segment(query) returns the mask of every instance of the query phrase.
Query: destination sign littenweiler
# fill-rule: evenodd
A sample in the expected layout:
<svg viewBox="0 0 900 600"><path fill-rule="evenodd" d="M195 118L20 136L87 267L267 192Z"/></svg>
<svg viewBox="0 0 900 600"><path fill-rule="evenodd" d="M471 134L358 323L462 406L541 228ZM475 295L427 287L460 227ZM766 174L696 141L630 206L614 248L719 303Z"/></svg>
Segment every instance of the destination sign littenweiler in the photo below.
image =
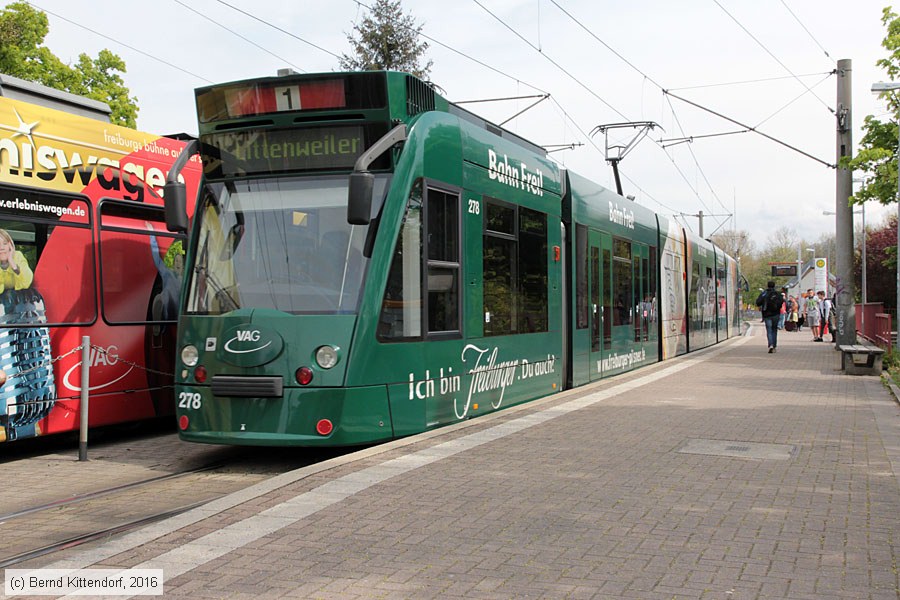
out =
<svg viewBox="0 0 900 600"><path fill-rule="evenodd" d="M301 129L219 132L201 136L201 141L206 143L204 161L209 175L210 170L229 176L331 169L350 169L365 148L363 126L336 126ZM210 156L212 150L218 156Z"/></svg>

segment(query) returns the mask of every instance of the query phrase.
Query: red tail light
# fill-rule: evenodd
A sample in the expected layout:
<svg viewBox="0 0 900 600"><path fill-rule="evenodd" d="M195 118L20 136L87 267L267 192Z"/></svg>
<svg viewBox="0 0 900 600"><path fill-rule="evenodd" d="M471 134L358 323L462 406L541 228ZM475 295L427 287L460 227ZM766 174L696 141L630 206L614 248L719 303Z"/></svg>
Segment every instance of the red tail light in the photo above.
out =
<svg viewBox="0 0 900 600"><path fill-rule="evenodd" d="M207 379L208 373L205 367L201 366L196 367L194 371L194 378L197 383L204 383Z"/></svg>
<svg viewBox="0 0 900 600"><path fill-rule="evenodd" d="M183 431L187 429L189 425L189 420L188 416L184 415L182 415L179 419L179 428Z"/></svg>
<svg viewBox="0 0 900 600"><path fill-rule="evenodd" d="M330 434L333 430L333 425L331 421L327 419L321 419L316 426L316 430L319 434L324 436Z"/></svg>
<svg viewBox="0 0 900 600"><path fill-rule="evenodd" d="M300 367L296 372L295 376L297 381L300 385L307 385L311 382L313 378L313 374L312 370L308 367Z"/></svg>

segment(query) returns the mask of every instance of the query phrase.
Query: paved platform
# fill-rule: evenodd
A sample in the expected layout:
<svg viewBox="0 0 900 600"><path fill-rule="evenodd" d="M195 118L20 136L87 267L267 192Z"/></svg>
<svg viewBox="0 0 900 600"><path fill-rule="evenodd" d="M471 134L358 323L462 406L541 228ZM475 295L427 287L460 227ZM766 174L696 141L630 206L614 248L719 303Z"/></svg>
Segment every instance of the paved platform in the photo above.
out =
<svg viewBox="0 0 900 600"><path fill-rule="evenodd" d="M777 354L767 354L764 329L754 324L752 334L696 354L470 422L366 450L271 478L177 517L103 543L25 564L21 568L141 567L165 569L165 597L222 598L631 598L672 600L686 598L897 599L900 588L900 407L878 377L852 377L840 372L840 356L829 343L813 343L808 332L781 333Z"/></svg>

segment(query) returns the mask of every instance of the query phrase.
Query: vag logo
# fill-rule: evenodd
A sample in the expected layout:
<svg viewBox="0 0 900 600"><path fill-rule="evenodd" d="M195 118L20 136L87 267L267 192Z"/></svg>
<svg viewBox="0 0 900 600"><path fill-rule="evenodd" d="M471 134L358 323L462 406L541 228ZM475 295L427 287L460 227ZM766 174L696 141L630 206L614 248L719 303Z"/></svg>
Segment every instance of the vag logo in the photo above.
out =
<svg viewBox="0 0 900 600"><path fill-rule="evenodd" d="M234 336L225 343L224 348L227 352L234 354L245 354L259 351L271 345L273 340L268 340L265 344L251 347L252 348L234 348L233 343L259 343L262 338L261 332L255 329L251 330L247 329L239 329L234 332Z"/></svg>
<svg viewBox="0 0 900 600"><path fill-rule="evenodd" d="M258 330L246 331L240 331L240 330L236 332L236 337L237 341L251 341L256 342L260 340L260 333Z"/></svg>
<svg viewBox="0 0 900 600"><path fill-rule="evenodd" d="M260 366L268 363L280 355L284 347L284 341L279 331L261 324L249 323L242 323L223 331L220 335L221 344L216 344L216 338L212 338L212 344L207 337L207 347L209 352L215 352L217 357L223 361L241 368Z"/></svg>
<svg viewBox="0 0 900 600"><path fill-rule="evenodd" d="M89 366L92 374L90 381L89 391L99 390L110 386L124 379L134 370L135 365L127 360L120 360L119 349L116 345L111 345L105 348L91 347L89 351ZM80 381L82 361L78 361L63 374L62 383L67 389L77 392L81 390ZM75 377L77 371L78 377Z"/></svg>

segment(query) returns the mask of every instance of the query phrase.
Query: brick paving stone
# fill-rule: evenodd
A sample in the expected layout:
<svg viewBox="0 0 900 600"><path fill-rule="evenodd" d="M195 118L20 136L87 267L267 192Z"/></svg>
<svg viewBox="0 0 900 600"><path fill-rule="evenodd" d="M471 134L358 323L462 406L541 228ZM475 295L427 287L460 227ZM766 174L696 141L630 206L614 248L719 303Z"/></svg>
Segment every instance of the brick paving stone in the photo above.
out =
<svg viewBox="0 0 900 600"><path fill-rule="evenodd" d="M166 594L175 597L244 597L255 589L259 598L661 598L765 599L898 598L898 549L894 541L900 533L900 407L876 378L845 376L839 370L840 356L827 344L812 344L804 336L781 335L777 360L765 353L765 341L758 331L752 338L722 345L708 353L627 374L584 389L409 440L358 460L348 460L108 559L105 564L150 565L168 551L202 559L188 544L221 529L238 545L224 555L166 581ZM375 476L388 460L438 453L445 442L459 443L530 416L641 379L646 384L509 435L385 479ZM356 491L304 518L286 519L282 528L245 543L239 529L244 520L326 485ZM786 445L796 450L788 459L762 459L680 453L688 440L723 440L738 446L756 443ZM646 378L680 364L681 369L651 382ZM378 482L359 491L358 481Z"/></svg>

